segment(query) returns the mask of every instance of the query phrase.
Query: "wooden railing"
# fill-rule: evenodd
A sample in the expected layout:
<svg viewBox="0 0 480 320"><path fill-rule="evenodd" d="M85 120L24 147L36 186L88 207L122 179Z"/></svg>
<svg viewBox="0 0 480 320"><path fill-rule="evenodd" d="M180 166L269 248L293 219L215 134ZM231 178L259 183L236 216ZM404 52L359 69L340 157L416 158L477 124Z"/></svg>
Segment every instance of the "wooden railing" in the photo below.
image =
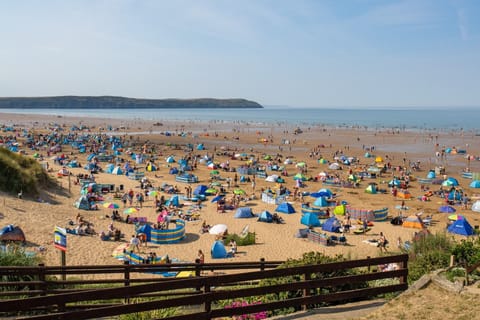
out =
<svg viewBox="0 0 480 320"><path fill-rule="evenodd" d="M280 262L264 262L220 264L144 265L104 266L17 268L0 268L0 275L4 280L9 277L29 275L35 281L5 281L1 283L3 289L14 286L25 290L2 291L3 299L8 298L10 300L0 300L0 316L21 315L23 319L89 319L175 307L180 308L191 307L182 310L182 314L165 318L169 320L194 319L208 319L260 312L293 307L297 309L324 303L363 299L381 294L406 290L408 286L406 282L408 255L399 255L375 258L286 268L276 268ZM250 305L227 308L219 308L219 302L226 300L242 300L252 297L283 292L296 292L289 298ZM143 278L146 272L156 272L166 269L195 271L197 276L189 278ZM77 275L120 274L124 275L115 279L84 280L78 279L69 279L65 280L51 279L51 275ZM336 272L362 267L362 272L329 278L317 277L314 274ZM254 271L201 277L202 271L221 270L260 270ZM294 276L295 281L258 286L260 280ZM391 271L379 272L373 266L395 263L398 267ZM101 284L106 287L114 285L119 287L96 289L78 289L78 285ZM396 279L388 284L374 286L360 285L382 279ZM324 294L319 288L337 288ZM142 277L131 277L141 273ZM132 298L139 298L132 304ZM24 297L18 298L21 293Z"/></svg>

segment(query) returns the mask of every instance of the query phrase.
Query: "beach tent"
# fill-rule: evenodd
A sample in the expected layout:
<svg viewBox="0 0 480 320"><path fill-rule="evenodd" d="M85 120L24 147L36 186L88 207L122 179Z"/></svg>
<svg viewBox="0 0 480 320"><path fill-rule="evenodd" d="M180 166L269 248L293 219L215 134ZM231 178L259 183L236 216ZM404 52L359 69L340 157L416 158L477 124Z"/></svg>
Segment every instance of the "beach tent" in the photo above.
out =
<svg viewBox="0 0 480 320"><path fill-rule="evenodd" d="M374 184L370 184L370 186L369 184L365 190L366 193L375 194L377 193L377 188Z"/></svg>
<svg viewBox="0 0 480 320"><path fill-rule="evenodd" d="M234 218L251 218L255 216L252 211L250 207L241 207L237 209L235 213Z"/></svg>
<svg viewBox="0 0 480 320"><path fill-rule="evenodd" d="M458 190L452 190L448 195L448 200L452 201L453 200L461 200L462 198L462 193L457 191Z"/></svg>
<svg viewBox="0 0 480 320"><path fill-rule="evenodd" d="M79 209L86 210L90 210L90 205L87 197L86 196L82 196L75 202L74 206Z"/></svg>
<svg viewBox="0 0 480 320"><path fill-rule="evenodd" d="M166 162L169 163L174 163L175 161L175 160L173 156L170 156L166 158Z"/></svg>
<svg viewBox="0 0 480 320"><path fill-rule="evenodd" d="M401 185L401 181L395 178L396 179L391 180L388 184L389 187L397 186L397 187Z"/></svg>
<svg viewBox="0 0 480 320"><path fill-rule="evenodd" d="M314 201L313 206L318 207L325 207L329 206L329 202L327 201L326 197L319 197Z"/></svg>
<svg viewBox="0 0 480 320"><path fill-rule="evenodd" d="M147 171L151 172L153 171L157 171L157 168L154 164L150 163L147 165Z"/></svg>
<svg viewBox="0 0 480 320"><path fill-rule="evenodd" d="M367 151L364 155L365 158L370 158L374 156L370 153L368 152Z"/></svg>
<svg viewBox="0 0 480 320"><path fill-rule="evenodd" d="M407 190L399 190L397 193L397 197L403 199L410 199L411 197L411 195L409 191Z"/></svg>
<svg viewBox="0 0 480 320"><path fill-rule="evenodd" d="M111 174L116 175L122 175L123 173L123 172L120 166L116 166L112 171Z"/></svg>
<svg viewBox="0 0 480 320"><path fill-rule="evenodd" d="M115 167L113 163L112 165L111 163L107 165L105 169L106 174L107 173L110 173L110 175Z"/></svg>
<svg viewBox="0 0 480 320"><path fill-rule="evenodd" d="M472 235L476 232L474 230L467 220L467 219L463 218L465 219L459 219L453 222L447 229L448 232L452 233L467 236Z"/></svg>
<svg viewBox="0 0 480 320"><path fill-rule="evenodd" d="M328 167L329 169L334 170L339 170L341 168L340 164L339 164L335 162L331 164Z"/></svg>
<svg viewBox="0 0 480 320"><path fill-rule="evenodd" d="M436 178L436 175L434 170L430 170L428 174L427 173L427 177L428 179L432 179Z"/></svg>
<svg viewBox="0 0 480 320"><path fill-rule="evenodd" d="M340 230L341 224L339 220L335 217L330 217L332 218L327 219L322 226L322 230L330 232L339 232Z"/></svg>
<svg viewBox="0 0 480 320"><path fill-rule="evenodd" d="M263 222L271 223L273 221L273 217L271 213L270 212L265 210L259 216L258 221Z"/></svg>
<svg viewBox="0 0 480 320"><path fill-rule="evenodd" d="M383 162L383 158L379 156L378 155L375 159L376 164L377 163L379 163Z"/></svg>
<svg viewBox="0 0 480 320"><path fill-rule="evenodd" d="M424 225L422 220L419 216L413 215L411 215L404 219L403 222L402 226L408 228L424 229Z"/></svg>
<svg viewBox="0 0 480 320"><path fill-rule="evenodd" d="M442 213L455 213L456 211L457 210L453 207L448 205L444 205L444 206L439 207L438 211Z"/></svg>
<svg viewBox="0 0 480 320"><path fill-rule="evenodd" d="M20 227L10 224L0 229L0 241L16 241L25 242L26 240L25 235L23 231Z"/></svg>
<svg viewBox="0 0 480 320"><path fill-rule="evenodd" d="M475 212L480 212L480 200L478 200L472 204L471 210Z"/></svg>
<svg viewBox="0 0 480 320"><path fill-rule="evenodd" d="M194 195L197 196L201 195L205 195L206 191L208 190L208 186L204 185L198 185L193 192Z"/></svg>
<svg viewBox="0 0 480 320"><path fill-rule="evenodd" d="M322 158L318 160L318 163L323 164L329 163L328 162L326 159Z"/></svg>
<svg viewBox="0 0 480 320"><path fill-rule="evenodd" d="M64 167L60 169L57 173L58 176L67 176L71 173Z"/></svg>
<svg viewBox="0 0 480 320"><path fill-rule="evenodd" d="M284 213L288 214L295 213L295 210L291 204L287 202L282 202L284 203L279 204L276 209L275 211L277 212Z"/></svg>
<svg viewBox="0 0 480 320"><path fill-rule="evenodd" d="M175 207L179 207L180 205L179 201L179 197L178 195L174 195L168 200L167 201L166 205L169 206L171 205Z"/></svg>
<svg viewBox="0 0 480 320"><path fill-rule="evenodd" d="M293 178L294 180L298 180L305 181L307 180L307 177L304 175L300 173L297 173Z"/></svg>
<svg viewBox="0 0 480 320"><path fill-rule="evenodd" d="M346 211L346 205L342 204L341 205L337 205L334 209L333 211L335 215L345 215Z"/></svg>
<svg viewBox="0 0 480 320"><path fill-rule="evenodd" d="M67 165L68 167L73 168L78 168L79 166L79 164L77 160L74 160L70 161Z"/></svg>
<svg viewBox="0 0 480 320"><path fill-rule="evenodd" d="M292 164L293 163L292 159L288 158L286 158L284 162L285 165Z"/></svg>
<svg viewBox="0 0 480 320"><path fill-rule="evenodd" d="M226 249L222 241L218 240L214 242L211 248L211 257L214 259L218 259L227 258L228 256L227 250Z"/></svg>
<svg viewBox="0 0 480 320"><path fill-rule="evenodd" d="M470 184L469 186L472 188L480 188L480 180L473 180Z"/></svg>
<svg viewBox="0 0 480 320"><path fill-rule="evenodd" d="M300 222L302 224L311 227L319 227L321 224L319 220L317 215L314 213L310 213L310 212L302 215Z"/></svg>
<svg viewBox="0 0 480 320"><path fill-rule="evenodd" d="M148 224L144 224L140 226L136 231L137 234L144 233L146 237L146 241L151 241L151 233L152 227Z"/></svg>
<svg viewBox="0 0 480 320"><path fill-rule="evenodd" d="M268 176L265 180L265 181L270 182L277 182L277 179L280 177L277 175L272 175Z"/></svg>
<svg viewBox="0 0 480 320"><path fill-rule="evenodd" d="M177 167L173 167L169 170L169 174L173 174L174 175L178 174L179 171Z"/></svg>
<svg viewBox="0 0 480 320"><path fill-rule="evenodd" d="M197 150L204 150L205 148L203 144L198 144L197 146Z"/></svg>

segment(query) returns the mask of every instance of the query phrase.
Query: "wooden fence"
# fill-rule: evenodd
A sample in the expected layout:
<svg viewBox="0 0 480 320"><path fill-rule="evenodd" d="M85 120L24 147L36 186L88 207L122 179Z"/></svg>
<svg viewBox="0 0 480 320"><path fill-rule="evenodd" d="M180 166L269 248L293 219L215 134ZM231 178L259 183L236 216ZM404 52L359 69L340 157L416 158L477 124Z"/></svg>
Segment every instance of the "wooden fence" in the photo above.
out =
<svg viewBox="0 0 480 320"><path fill-rule="evenodd" d="M0 267L1 280L0 316L16 316L20 319L89 319L168 308L180 308L181 314L164 318L169 320L208 319L261 312L287 308L303 309L324 303L364 299L382 294L406 290L408 286L406 282L408 255L397 255L384 257L284 268L276 268L280 262L228 263L153 265L38 267ZM269 300L260 304L222 308L220 302L227 300L235 300L242 301L248 298L269 295L273 296L287 292L292 293L286 298ZM194 271L196 276L188 278L178 278L144 277L147 273L158 272L167 270L186 271ZM85 275L114 274L118 275L117 279L104 279L84 280L66 277L80 274ZM209 272L213 270L249 270L255 271L208 276L201 276L203 272ZM351 273L347 272L325 279L324 274L360 268L362 272ZM376 265L394 264L398 267L390 271L378 272ZM271 284L259 286L260 281L268 279L278 279L286 276L291 281L275 281ZM101 283L104 288L98 289L80 289L80 285L92 285ZM12 278L29 276L31 281L8 281ZM372 285L373 280L392 279L392 281L379 281ZM60 275L64 280L52 277ZM13 287L18 290L8 290ZM323 277L316 277L321 273Z"/></svg>

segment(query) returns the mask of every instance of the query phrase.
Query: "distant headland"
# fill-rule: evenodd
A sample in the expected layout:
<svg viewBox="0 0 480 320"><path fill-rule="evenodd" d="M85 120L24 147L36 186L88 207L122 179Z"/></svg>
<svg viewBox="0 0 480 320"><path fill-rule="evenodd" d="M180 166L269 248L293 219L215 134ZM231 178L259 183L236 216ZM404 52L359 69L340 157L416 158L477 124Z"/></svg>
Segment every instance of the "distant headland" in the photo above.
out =
<svg viewBox="0 0 480 320"><path fill-rule="evenodd" d="M109 108L116 109L140 108L144 109L149 108L222 108L263 108L263 106L256 102L243 99L219 99L209 98L187 99L142 99L114 96L52 96L50 97L0 97L0 108L22 108L27 109L34 108L69 109L105 109Z"/></svg>

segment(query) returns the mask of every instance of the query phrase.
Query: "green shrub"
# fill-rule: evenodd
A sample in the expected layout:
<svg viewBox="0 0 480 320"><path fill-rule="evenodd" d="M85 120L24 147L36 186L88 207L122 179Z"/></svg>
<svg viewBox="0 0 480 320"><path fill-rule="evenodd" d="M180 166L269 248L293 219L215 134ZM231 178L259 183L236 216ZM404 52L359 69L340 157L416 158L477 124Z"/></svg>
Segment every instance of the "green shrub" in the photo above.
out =
<svg viewBox="0 0 480 320"><path fill-rule="evenodd" d="M323 264L344 261L348 260L343 255L327 256L319 252L308 252L310 253L305 253L301 259L289 259L278 268L286 268L298 266L318 264ZM367 283L348 283L340 286L334 286L311 290L311 295L315 295L326 294L348 290L367 287ZM260 298L265 302L279 301L303 296L302 290L292 290L289 291L266 295ZM310 275L311 279L320 279L358 274L360 271L353 269L343 269L339 270L334 270L330 272L318 272ZM267 286L279 284L295 283L302 280L303 275L296 275L278 278L261 280L259 286ZM298 311L300 307L296 308L292 307L274 311L272 315L286 314ZM327 303L315 305L309 307L318 307L327 305Z"/></svg>
<svg viewBox="0 0 480 320"><path fill-rule="evenodd" d="M230 234L225 237L224 243L229 243L232 239L233 241L234 239L238 246L245 246L255 244L255 241L256 237L255 233L248 232L248 234L244 237L240 237L239 235L235 234Z"/></svg>
<svg viewBox="0 0 480 320"><path fill-rule="evenodd" d="M408 280L409 283L414 282L424 275L438 269L449 267L450 258L452 250L455 244L453 240L444 234L436 234L424 237L414 242L410 250L410 254L408 266L409 271Z"/></svg>

